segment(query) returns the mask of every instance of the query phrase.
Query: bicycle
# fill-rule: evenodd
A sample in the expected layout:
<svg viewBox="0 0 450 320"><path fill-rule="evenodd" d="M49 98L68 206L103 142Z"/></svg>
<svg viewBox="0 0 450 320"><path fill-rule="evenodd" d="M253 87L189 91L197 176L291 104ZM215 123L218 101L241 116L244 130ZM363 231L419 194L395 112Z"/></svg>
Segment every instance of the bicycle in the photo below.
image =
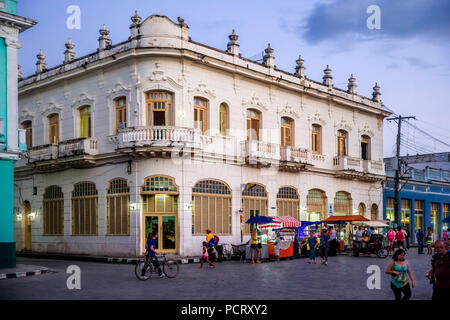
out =
<svg viewBox="0 0 450 320"><path fill-rule="evenodd" d="M157 270L151 261L151 256L146 256L140 259L136 264L135 269L135 273L136 277L140 280L146 280L150 279L153 273L157 271ZM166 255L162 255L163 261L160 262L160 267L164 275L168 278L175 278L179 272L179 266L178 262L172 259L166 259ZM141 273L145 270L144 274Z"/></svg>

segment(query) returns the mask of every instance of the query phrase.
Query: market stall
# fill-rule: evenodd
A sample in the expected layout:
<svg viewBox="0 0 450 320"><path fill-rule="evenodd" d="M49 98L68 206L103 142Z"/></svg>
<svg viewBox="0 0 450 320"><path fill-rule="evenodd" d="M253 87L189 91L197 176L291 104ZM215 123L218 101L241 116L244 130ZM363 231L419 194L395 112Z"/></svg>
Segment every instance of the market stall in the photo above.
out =
<svg viewBox="0 0 450 320"><path fill-rule="evenodd" d="M270 238L267 234L267 230L261 230L259 226L265 224L269 223L273 223L273 218L266 216L254 216L249 219L244 223L252 225L251 230L256 227L258 238L258 240L261 244L260 259L269 259L268 249L268 245L267 240ZM251 238L247 244L245 250L245 259L251 259Z"/></svg>
<svg viewBox="0 0 450 320"><path fill-rule="evenodd" d="M330 216L322 221L328 224L339 223L346 223L344 227L341 227L337 233L338 240L339 244L339 248L345 249L347 246L351 245L351 241L353 237L353 231L351 226L356 222L366 222L370 220L360 215L336 215L334 216Z"/></svg>
<svg viewBox="0 0 450 320"><path fill-rule="evenodd" d="M273 222L259 225L259 228L263 230L268 230L268 234L272 236L267 242L269 259L275 259L275 246L274 244L275 232L280 232L281 239L280 244L280 258L293 257L294 253L294 242L298 240L296 240L296 234L297 228L301 225L298 220L290 216L272 216Z"/></svg>

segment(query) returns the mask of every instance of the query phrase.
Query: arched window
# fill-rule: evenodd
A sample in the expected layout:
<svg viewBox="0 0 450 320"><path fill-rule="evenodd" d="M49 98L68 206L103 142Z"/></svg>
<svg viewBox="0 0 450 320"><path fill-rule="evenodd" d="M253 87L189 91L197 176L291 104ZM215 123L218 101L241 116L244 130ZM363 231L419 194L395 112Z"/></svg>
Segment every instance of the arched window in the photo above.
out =
<svg viewBox="0 0 450 320"><path fill-rule="evenodd" d="M371 139L369 136L365 135L364 134L361 138L361 156L362 160L370 160L371 158Z"/></svg>
<svg viewBox="0 0 450 320"><path fill-rule="evenodd" d="M109 186L107 192L107 235L130 235L130 218L129 214L130 200L130 189L127 184L127 180L122 178L117 178L110 181Z"/></svg>
<svg viewBox="0 0 450 320"><path fill-rule="evenodd" d="M281 146L293 146L294 144L294 121L291 119L286 117L282 117L281 120Z"/></svg>
<svg viewBox="0 0 450 320"><path fill-rule="evenodd" d="M376 204L372 204L371 209L371 220L377 220L378 218L378 205Z"/></svg>
<svg viewBox="0 0 450 320"><path fill-rule="evenodd" d="M44 193L43 200L43 234L48 236L53 235L64 235L64 196L61 187L53 185L46 188Z"/></svg>
<svg viewBox="0 0 450 320"><path fill-rule="evenodd" d="M229 128L229 114L228 107L226 103L222 103L220 104L219 117L219 130L221 134L221 135L225 136L227 135L227 131Z"/></svg>
<svg viewBox="0 0 450 320"><path fill-rule="evenodd" d="M208 100L199 97L195 97L194 100L194 128L201 130L202 134L205 134L208 129L208 109L209 105Z"/></svg>
<svg viewBox="0 0 450 320"><path fill-rule="evenodd" d="M80 129L79 127L80 137L91 137L92 132L91 113L91 107L89 106L83 106L78 109L79 111L79 121Z"/></svg>
<svg viewBox="0 0 450 320"><path fill-rule="evenodd" d="M247 125L247 139L250 140L259 140L260 136L259 131L260 133L261 123L261 114L258 110L248 109L247 112L247 121L246 119Z"/></svg>
<svg viewBox="0 0 450 320"><path fill-rule="evenodd" d="M358 214L362 216L365 216L366 207L364 203L360 203L358 206Z"/></svg>
<svg viewBox="0 0 450 320"><path fill-rule="evenodd" d="M260 184L254 183L247 183L242 193L242 199L243 221L242 219L243 227L243 234L249 234L251 230L254 226L250 226L244 222L254 216L268 216L268 198L265 186Z"/></svg>
<svg viewBox="0 0 450 320"><path fill-rule="evenodd" d="M299 213L299 196L296 189L292 187L281 187L278 192L277 197L277 216L289 216L293 217L298 220L300 220Z"/></svg>
<svg viewBox="0 0 450 320"><path fill-rule="evenodd" d="M307 221L320 221L325 219L326 207L326 198L325 194L322 190L316 189L312 189L308 191L307 200L307 215L308 213Z"/></svg>
<svg viewBox="0 0 450 320"><path fill-rule="evenodd" d="M348 134L346 131L342 130L338 130L338 135L337 146L338 156L347 156L348 154Z"/></svg>
<svg viewBox="0 0 450 320"><path fill-rule="evenodd" d="M231 198L231 191L228 185L221 181L215 180L201 180L195 184L192 193L193 206L192 211L192 220L193 234L196 235L205 234L206 228L211 228L215 234L231 234L231 219L232 215Z"/></svg>
<svg viewBox="0 0 450 320"><path fill-rule="evenodd" d="M115 99L114 98L115 110L115 122L116 134L118 133L119 129L121 129L126 128L127 124L126 111L126 97L121 96Z"/></svg>
<svg viewBox="0 0 450 320"><path fill-rule="evenodd" d="M173 126L173 116L174 112L173 103L173 94L169 92L163 91L151 91L146 93L146 106L147 104L146 112L147 116L146 117L147 125L156 126Z"/></svg>
<svg viewBox="0 0 450 320"><path fill-rule="evenodd" d="M29 120L27 121L22 122L22 129L26 130L26 139L27 149L29 149L33 146L32 141L32 121Z"/></svg>
<svg viewBox="0 0 450 320"><path fill-rule="evenodd" d="M75 184L72 194L72 235L97 235L98 230L98 192L94 183L90 182L82 182Z"/></svg>
<svg viewBox="0 0 450 320"><path fill-rule="evenodd" d="M351 207L351 201L350 194L346 192L342 191L338 191L340 192L336 192L334 200L334 214L350 215L352 214Z"/></svg>
<svg viewBox="0 0 450 320"><path fill-rule="evenodd" d="M48 116L48 125L49 131L48 129L49 137L49 144L58 144L59 142L59 115L57 114L52 114Z"/></svg>
<svg viewBox="0 0 450 320"><path fill-rule="evenodd" d="M312 127L312 153L315 154L321 154L322 152L322 137L321 126L316 124L313 124Z"/></svg>
<svg viewBox="0 0 450 320"><path fill-rule="evenodd" d="M177 203L178 187L175 183L173 177L163 176L153 176L145 178L144 183L141 187L141 193L143 201L143 209L144 213L177 213Z"/></svg>

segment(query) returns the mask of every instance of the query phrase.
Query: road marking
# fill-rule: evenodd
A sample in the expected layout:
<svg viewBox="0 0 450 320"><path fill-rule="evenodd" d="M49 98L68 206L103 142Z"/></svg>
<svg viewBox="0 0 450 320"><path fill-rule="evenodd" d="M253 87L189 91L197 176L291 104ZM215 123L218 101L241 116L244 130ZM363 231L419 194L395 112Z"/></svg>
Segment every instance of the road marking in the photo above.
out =
<svg viewBox="0 0 450 320"><path fill-rule="evenodd" d="M25 277L26 276L26 272L16 272L16 276L17 278L21 277Z"/></svg>

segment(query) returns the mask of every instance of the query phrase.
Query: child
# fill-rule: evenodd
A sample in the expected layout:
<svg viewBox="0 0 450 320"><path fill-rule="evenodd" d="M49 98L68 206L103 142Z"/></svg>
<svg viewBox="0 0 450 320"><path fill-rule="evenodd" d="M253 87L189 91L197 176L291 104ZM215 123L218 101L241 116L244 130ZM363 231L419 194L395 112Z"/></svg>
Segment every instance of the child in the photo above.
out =
<svg viewBox="0 0 450 320"><path fill-rule="evenodd" d="M209 259L208 251L207 246L207 244L205 240L203 243L203 254L200 260L200 266L201 270L203 267L203 263L206 261L211 266L214 268L215 268L214 262L213 264Z"/></svg>

